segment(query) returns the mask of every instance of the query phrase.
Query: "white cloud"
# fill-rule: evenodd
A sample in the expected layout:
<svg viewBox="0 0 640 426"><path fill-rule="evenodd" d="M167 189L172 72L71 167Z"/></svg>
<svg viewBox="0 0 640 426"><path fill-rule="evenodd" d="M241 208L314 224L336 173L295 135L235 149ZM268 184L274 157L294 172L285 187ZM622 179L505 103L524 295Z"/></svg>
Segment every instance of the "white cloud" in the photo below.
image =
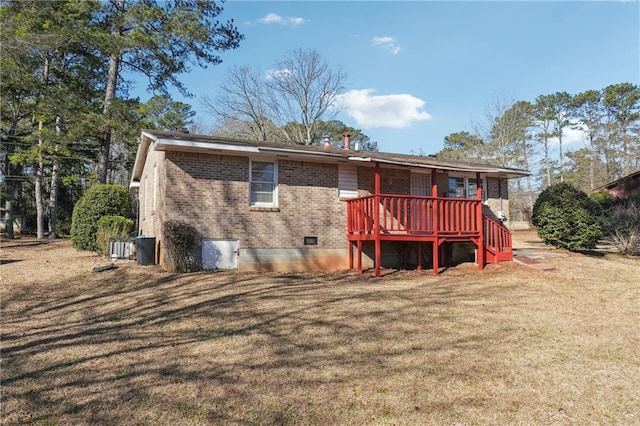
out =
<svg viewBox="0 0 640 426"><path fill-rule="evenodd" d="M386 51L391 53L395 55L400 52L401 48L395 44L395 38L388 36L377 36L372 39L372 44L375 46L380 46Z"/></svg>
<svg viewBox="0 0 640 426"><path fill-rule="evenodd" d="M265 79L267 80L271 80L277 78L284 78L288 76L289 75L293 74L293 71L289 69L284 68L282 69L277 69L279 70L271 69L266 71L265 75Z"/></svg>
<svg viewBox="0 0 640 426"><path fill-rule="evenodd" d="M345 108L348 115L356 120L358 125L366 128L383 127L402 128L409 126L413 121L424 121L432 118L430 114L423 110L425 103L426 102L409 94L373 95L374 89L363 89L361 90L352 90L340 96L340 101Z"/></svg>
<svg viewBox="0 0 640 426"><path fill-rule="evenodd" d="M264 24L274 24L286 26L298 26L304 24L307 20L301 17L284 17L279 15L275 13L269 13L263 17L258 19L257 22Z"/></svg>
<svg viewBox="0 0 640 426"><path fill-rule="evenodd" d="M567 127L568 128L563 129L563 145L581 144L584 142L586 135L586 125L582 128L584 129Z"/></svg>

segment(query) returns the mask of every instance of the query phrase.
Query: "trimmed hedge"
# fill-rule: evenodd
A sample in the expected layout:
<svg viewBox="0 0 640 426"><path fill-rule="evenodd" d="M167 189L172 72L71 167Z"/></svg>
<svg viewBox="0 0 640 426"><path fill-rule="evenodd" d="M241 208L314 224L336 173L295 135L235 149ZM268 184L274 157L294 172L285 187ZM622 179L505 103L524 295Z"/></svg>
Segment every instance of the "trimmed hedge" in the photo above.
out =
<svg viewBox="0 0 640 426"><path fill-rule="evenodd" d="M538 234L543 241L556 247L575 251L583 249L593 249L603 235L601 223L599 216L599 205L589 198L587 194L567 183L558 183L547 188L540 194L533 206L532 222L536 229Z"/></svg>
<svg viewBox="0 0 640 426"><path fill-rule="evenodd" d="M79 200L74 207L72 216L71 239L73 247L78 250L95 251L99 250L96 240L96 234L98 226L98 221L105 216L116 216L129 217L131 214L132 206L130 197L128 191L122 185L104 184L96 184L87 190Z"/></svg>
<svg viewBox="0 0 640 426"><path fill-rule="evenodd" d="M133 220L120 216L111 216L104 216L98 220L97 225L96 240L96 244L98 248L98 252L104 255L108 255L109 245L109 240L112 238L126 238L129 234L134 224Z"/></svg>

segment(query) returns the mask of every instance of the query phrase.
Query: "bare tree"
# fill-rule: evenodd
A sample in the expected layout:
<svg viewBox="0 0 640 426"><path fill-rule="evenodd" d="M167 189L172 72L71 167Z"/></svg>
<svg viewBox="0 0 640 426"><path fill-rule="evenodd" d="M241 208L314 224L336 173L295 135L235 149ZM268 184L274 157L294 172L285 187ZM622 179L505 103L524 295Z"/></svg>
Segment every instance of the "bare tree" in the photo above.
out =
<svg viewBox="0 0 640 426"><path fill-rule="evenodd" d="M283 140L287 142L309 145L314 144L314 137L323 121L328 121L339 112L338 97L344 90L345 74L339 69L335 69L314 50L297 49L275 64L274 68L265 73L258 69L252 69L247 67L231 68L216 98L204 97L202 101L206 108L218 118L219 123L215 133L261 140Z"/></svg>
<svg viewBox="0 0 640 426"><path fill-rule="evenodd" d="M273 126L269 119L269 108L267 101L266 86L262 72L258 68L254 69L244 66L230 68L225 81L220 87L220 94L213 99L206 95L202 97L202 104L218 118L219 124L216 133L256 140L272 140Z"/></svg>
<svg viewBox="0 0 640 426"><path fill-rule="evenodd" d="M267 80L267 85L270 94L269 103L275 122L282 127L288 123L293 122L301 123L306 134L300 134L298 126L293 126L285 135L289 141L308 145L312 144L314 130L320 120L333 118L338 111L337 96L343 92L346 75L339 69L332 69L327 61L323 59L317 51L297 49L276 64L276 70L269 73Z"/></svg>

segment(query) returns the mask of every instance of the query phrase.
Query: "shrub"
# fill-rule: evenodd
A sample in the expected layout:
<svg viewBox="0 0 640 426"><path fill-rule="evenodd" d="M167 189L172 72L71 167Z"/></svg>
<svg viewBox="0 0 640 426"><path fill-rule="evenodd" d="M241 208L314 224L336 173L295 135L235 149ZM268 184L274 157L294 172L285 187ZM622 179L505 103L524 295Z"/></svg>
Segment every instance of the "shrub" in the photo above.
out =
<svg viewBox="0 0 640 426"><path fill-rule="evenodd" d="M71 238L73 247L78 250L97 251L96 236L98 220L104 216L114 215L128 217L131 215L131 200L129 194L125 188L120 185L104 184L96 184L87 190L74 206L72 217Z"/></svg>
<svg viewBox="0 0 640 426"><path fill-rule="evenodd" d="M96 241L98 252L104 255L108 255L109 241L112 238L124 238L128 236L133 226L133 220L120 216L104 216L98 220L97 224Z"/></svg>
<svg viewBox="0 0 640 426"><path fill-rule="evenodd" d="M168 221L163 223L162 228L162 243L167 248L169 257L172 262L176 272L188 272L200 270L200 266L193 255L191 251L201 243L201 237L198 231L192 226L186 223L179 221Z"/></svg>
<svg viewBox="0 0 640 426"><path fill-rule="evenodd" d="M584 249L593 249L602 237L602 228L599 216L600 209L597 203L590 199L587 194L566 183L559 183L549 187L541 193L534 204L532 215L532 222L536 229L540 238L548 244L573 251Z"/></svg>
<svg viewBox="0 0 640 426"><path fill-rule="evenodd" d="M602 218L604 229L604 233L611 238L612 243L620 253L632 255L640 252L640 194L631 197L627 200L622 200L618 199L616 204L612 207L608 209L606 214Z"/></svg>

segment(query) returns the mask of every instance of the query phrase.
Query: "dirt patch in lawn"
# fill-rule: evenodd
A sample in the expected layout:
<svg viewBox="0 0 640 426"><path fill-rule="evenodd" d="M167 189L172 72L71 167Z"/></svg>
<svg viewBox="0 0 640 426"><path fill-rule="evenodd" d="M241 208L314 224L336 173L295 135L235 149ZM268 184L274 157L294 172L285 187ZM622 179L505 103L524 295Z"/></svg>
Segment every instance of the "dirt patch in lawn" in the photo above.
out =
<svg viewBox="0 0 640 426"><path fill-rule="evenodd" d="M640 422L640 332L640 259L609 254L598 256L568 253L566 257L540 260L554 269L545 272L512 262L490 265L482 272L471 264L461 264L436 277L429 272L386 271L380 280L368 273L276 274L215 273L169 274L157 267L119 261L114 269L96 274L92 268L109 263L104 257L74 251L67 241L44 242L27 239L3 242L0 248L2 381L1 424L87 424L368 424L636 424Z"/></svg>

